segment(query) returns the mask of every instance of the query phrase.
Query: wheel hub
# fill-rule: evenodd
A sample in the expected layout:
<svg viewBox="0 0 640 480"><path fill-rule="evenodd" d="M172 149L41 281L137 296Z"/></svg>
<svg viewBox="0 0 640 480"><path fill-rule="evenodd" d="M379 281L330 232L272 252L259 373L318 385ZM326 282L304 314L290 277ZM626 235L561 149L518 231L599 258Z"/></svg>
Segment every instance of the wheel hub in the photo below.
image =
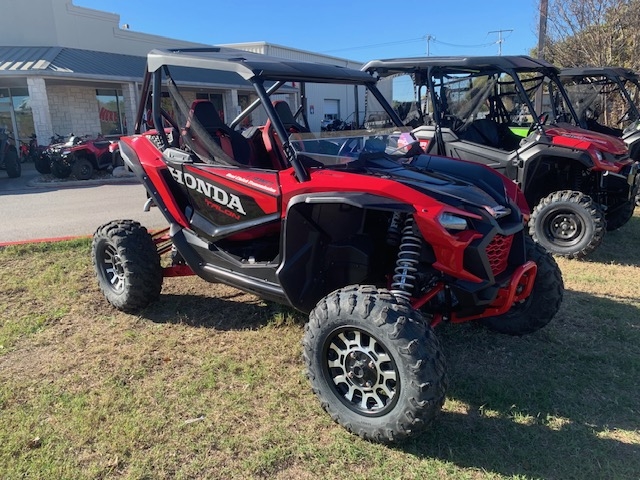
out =
<svg viewBox="0 0 640 480"><path fill-rule="evenodd" d="M560 214L553 218L550 223L552 235L559 239L566 240L570 240L576 237L580 232L580 223L573 214Z"/></svg>
<svg viewBox="0 0 640 480"><path fill-rule="evenodd" d="M347 373L347 377L356 385L362 388L372 388L378 381L379 375L378 370L374 361L371 357L364 352L360 351L352 351L347 356L345 363L345 369Z"/></svg>
<svg viewBox="0 0 640 480"><path fill-rule="evenodd" d="M115 248L112 246L107 246L104 251L104 263L103 267L105 276L115 291L120 291L124 288L125 272L123 263Z"/></svg>
<svg viewBox="0 0 640 480"><path fill-rule="evenodd" d="M393 359L386 348L374 337L367 333L357 329L343 328L331 335L325 345L325 370L329 381L338 397L349 408L362 414L373 415L382 415L393 407L400 389L399 379L400 375Z"/></svg>

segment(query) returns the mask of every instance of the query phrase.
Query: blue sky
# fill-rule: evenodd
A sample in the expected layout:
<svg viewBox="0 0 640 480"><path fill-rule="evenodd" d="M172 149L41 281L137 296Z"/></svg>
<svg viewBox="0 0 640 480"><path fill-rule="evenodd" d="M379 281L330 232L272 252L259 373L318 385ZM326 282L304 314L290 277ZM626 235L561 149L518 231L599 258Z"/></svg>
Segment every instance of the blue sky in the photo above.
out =
<svg viewBox="0 0 640 480"><path fill-rule="evenodd" d="M538 0L405 0L401 2L374 0L332 0L284 2L245 0L241 1L197 0L154 0L142 2L138 0L73 0L74 5L120 14L120 25L127 23L133 31L161 35L173 38L208 44L215 44L263 41L359 61L402 56L439 55L496 55L499 51L497 31L502 30L502 54L527 54L537 45Z"/></svg>

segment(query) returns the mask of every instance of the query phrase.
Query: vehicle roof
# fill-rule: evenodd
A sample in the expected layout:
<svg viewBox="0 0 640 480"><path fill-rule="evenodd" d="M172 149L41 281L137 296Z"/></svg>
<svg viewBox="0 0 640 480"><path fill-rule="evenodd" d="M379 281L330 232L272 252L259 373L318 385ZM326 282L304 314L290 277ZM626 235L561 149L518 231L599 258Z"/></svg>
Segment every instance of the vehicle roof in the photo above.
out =
<svg viewBox="0 0 640 480"><path fill-rule="evenodd" d="M512 69L521 70L533 70L550 69L558 73L559 69L552 64L540 59L536 59L523 55L521 56L464 56L414 57L374 60L369 62L363 66L362 70L370 71L374 70L383 76L391 75L397 73L422 70L435 67L445 69L450 72L489 71Z"/></svg>
<svg viewBox="0 0 640 480"><path fill-rule="evenodd" d="M354 84L375 83L375 79L367 72L335 65L299 61L280 58L224 47L171 50L153 49L147 56L147 68L149 72L153 72L164 66L175 66L232 72L236 73L246 80L257 78L264 80L280 80L304 82Z"/></svg>
<svg viewBox="0 0 640 480"><path fill-rule="evenodd" d="M612 67L606 66L604 67L577 67L565 68L561 70L560 75L564 77L572 77L595 76L617 77L629 79L638 79L638 74L632 70L622 67Z"/></svg>

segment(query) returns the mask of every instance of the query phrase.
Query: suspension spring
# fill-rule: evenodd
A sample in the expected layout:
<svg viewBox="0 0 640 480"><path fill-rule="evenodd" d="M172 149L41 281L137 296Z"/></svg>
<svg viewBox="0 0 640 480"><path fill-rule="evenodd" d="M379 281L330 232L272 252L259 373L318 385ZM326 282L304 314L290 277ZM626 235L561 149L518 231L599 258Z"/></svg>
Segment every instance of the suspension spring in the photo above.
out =
<svg viewBox="0 0 640 480"><path fill-rule="evenodd" d="M414 224L414 220L412 215L408 215L405 220L402 232L402 236L391 286L391 293L397 296L405 298L409 301L415 287L416 274L421 253L422 243L422 238L416 231Z"/></svg>

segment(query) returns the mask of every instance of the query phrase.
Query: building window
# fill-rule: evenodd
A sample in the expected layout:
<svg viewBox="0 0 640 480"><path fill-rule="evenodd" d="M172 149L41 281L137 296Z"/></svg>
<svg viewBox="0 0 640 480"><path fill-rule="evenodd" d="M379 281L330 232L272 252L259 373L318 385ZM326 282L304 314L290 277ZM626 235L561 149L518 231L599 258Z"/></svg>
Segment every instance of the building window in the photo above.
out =
<svg viewBox="0 0 640 480"><path fill-rule="evenodd" d="M6 128L9 133L24 142L28 142L31 135L35 133L33 115L27 88L11 87L13 88L0 88L0 128ZM17 132L16 136L13 132Z"/></svg>
<svg viewBox="0 0 640 480"><path fill-rule="evenodd" d="M101 127L101 133L104 135L122 135L127 133L125 112L123 95L121 90L97 89L96 93L99 109L99 115Z"/></svg>
<svg viewBox="0 0 640 480"><path fill-rule="evenodd" d="M225 121L223 95L224 94L218 93L196 93L196 99L202 99L209 100L214 106L220 117L223 122Z"/></svg>

